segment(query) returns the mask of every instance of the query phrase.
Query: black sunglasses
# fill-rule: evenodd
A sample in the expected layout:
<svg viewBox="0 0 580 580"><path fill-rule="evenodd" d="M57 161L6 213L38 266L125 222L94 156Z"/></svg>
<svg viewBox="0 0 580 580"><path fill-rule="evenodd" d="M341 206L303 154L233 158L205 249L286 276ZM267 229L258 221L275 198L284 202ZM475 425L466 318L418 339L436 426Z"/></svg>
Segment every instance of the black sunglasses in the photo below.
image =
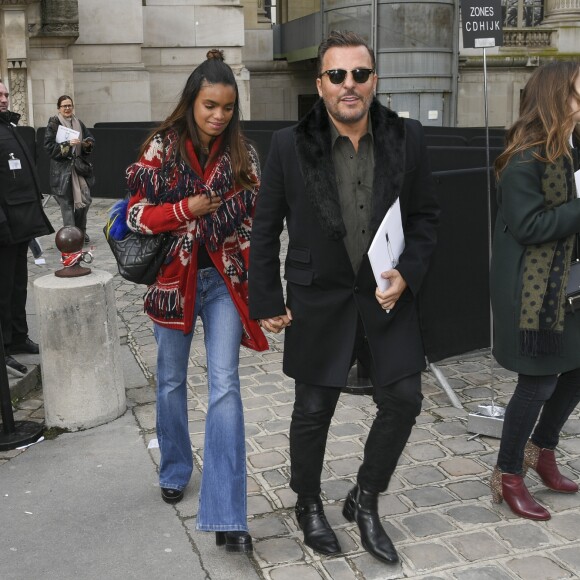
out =
<svg viewBox="0 0 580 580"><path fill-rule="evenodd" d="M321 77L326 74L332 84L340 84L344 82L349 71L342 69L331 69L323 72L318 76ZM361 68L357 68L350 71L352 74L354 81L358 84L363 84L367 82L371 74L375 73L374 69Z"/></svg>

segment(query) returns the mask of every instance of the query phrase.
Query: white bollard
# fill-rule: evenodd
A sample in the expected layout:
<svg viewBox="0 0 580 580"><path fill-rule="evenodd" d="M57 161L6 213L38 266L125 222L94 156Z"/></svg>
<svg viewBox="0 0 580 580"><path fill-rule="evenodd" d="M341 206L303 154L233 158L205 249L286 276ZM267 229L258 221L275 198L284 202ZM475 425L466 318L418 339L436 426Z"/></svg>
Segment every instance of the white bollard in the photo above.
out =
<svg viewBox="0 0 580 580"><path fill-rule="evenodd" d="M55 426L73 431L94 427L111 421L122 415L126 409L125 389L120 356L120 348L115 297L111 273L93 269L89 275L71 278L60 278L51 274L37 279L34 284L39 324L40 348L45 417L47 427Z"/></svg>

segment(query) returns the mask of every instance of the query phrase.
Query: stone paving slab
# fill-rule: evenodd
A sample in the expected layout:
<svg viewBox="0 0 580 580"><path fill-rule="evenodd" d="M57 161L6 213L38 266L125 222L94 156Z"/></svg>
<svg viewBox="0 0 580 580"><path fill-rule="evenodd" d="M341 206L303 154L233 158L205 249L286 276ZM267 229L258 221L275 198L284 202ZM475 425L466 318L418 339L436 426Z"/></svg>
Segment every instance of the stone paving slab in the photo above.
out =
<svg viewBox="0 0 580 580"><path fill-rule="evenodd" d="M64 434L53 440L40 443L10 460L8 465L0 465L0 579L5 580L71 580L75 578L84 580L162 578L203 578L204 574L200 557L192 548L181 523L172 510L160 502L155 474L133 417L129 413L114 422L86 431Z"/></svg>
<svg viewBox="0 0 580 580"><path fill-rule="evenodd" d="M388 491L381 497L379 509L384 525L400 552L401 563L388 567L369 556L361 546L357 527L342 518L343 497L353 484L367 434L375 412L370 396L342 394L331 426L322 484L326 513L344 548L340 557L321 557L304 545L292 509L296 498L288 487L289 467L288 430L293 398L293 382L281 372L282 336L271 337L269 352L257 353L241 349L242 394L245 406L250 530L255 540L255 554L212 563L216 548L207 536L195 531L199 472L203 464L203 432L207 401L206 371L202 329L197 328L193 339L188 376L190 427L197 470L183 500L171 515L179 522L192 554L199 555L204 574L198 577L193 567L188 575L174 574L174 578L254 578L281 580L298 578L334 580L402 578L469 580L576 578L580 576L580 495L560 495L545 489L531 472L526 480L533 494L552 511L553 519L547 522L531 522L515 517L504 504L492 505L487 482L497 456L498 440L467 433L468 414L482 404L489 404L493 392L496 402L506 403L514 390L516 375L492 364L487 350L462 355L437 363L465 408L454 408L430 371L423 373L424 406ZM143 289L116 276L114 280L121 340L138 378L127 388L131 417L141 434L143 448L155 435L155 346L149 319L142 314ZM92 267L116 273L116 267L100 230L113 200L95 200L89 214L89 228L95 260ZM565 427L559 450L559 461L568 475L580 480L580 416L577 409ZM30 281L60 268L53 239L42 238L47 264L39 267L30 259ZM43 419L42 392L37 390L16 403L16 413L25 418ZM15 460L29 452L14 450L0 453L0 482ZM149 449L149 478L154 480L159 450ZM61 214L52 199L46 209L58 230ZM37 456L49 450L40 443L34 452ZM58 437L49 446L63 445ZM6 520L0 512L0 530ZM151 509L159 509L157 496ZM140 578L158 578L151 573Z"/></svg>

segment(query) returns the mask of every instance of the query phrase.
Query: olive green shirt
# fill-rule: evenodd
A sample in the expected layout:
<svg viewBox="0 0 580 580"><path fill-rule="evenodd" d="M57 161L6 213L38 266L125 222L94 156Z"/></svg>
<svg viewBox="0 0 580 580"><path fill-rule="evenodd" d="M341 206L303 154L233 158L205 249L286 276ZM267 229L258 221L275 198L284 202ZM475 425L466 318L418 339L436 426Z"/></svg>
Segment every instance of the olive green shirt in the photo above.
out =
<svg viewBox="0 0 580 580"><path fill-rule="evenodd" d="M349 137L341 136L331 121L332 154L342 215L346 230L344 241L354 272L357 272L371 241L370 223L374 162L373 139L370 117L369 113L367 133L360 139L357 153Z"/></svg>

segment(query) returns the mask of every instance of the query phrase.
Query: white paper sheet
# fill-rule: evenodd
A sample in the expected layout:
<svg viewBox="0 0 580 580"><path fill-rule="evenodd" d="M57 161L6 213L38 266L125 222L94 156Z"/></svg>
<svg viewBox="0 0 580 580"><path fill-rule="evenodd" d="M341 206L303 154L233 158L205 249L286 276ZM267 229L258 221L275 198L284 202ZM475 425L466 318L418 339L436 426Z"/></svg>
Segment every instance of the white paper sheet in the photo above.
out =
<svg viewBox="0 0 580 580"><path fill-rule="evenodd" d="M56 136L56 143L62 143L74 139L78 139L80 135L80 132L73 129L68 128L62 125L59 125Z"/></svg>
<svg viewBox="0 0 580 580"><path fill-rule="evenodd" d="M33 442L26 445L21 446L16 448L18 450L22 450L26 449L31 446L41 442L44 441L44 436L41 436L39 439ZM26 512L24 513L28 513L30 512ZM28 493L30 492L25 492Z"/></svg>
<svg viewBox="0 0 580 580"><path fill-rule="evenodd" d="M381 277L382 273L392 269L398 264L398 260L405 247L405 242L403 230L399 199L398 198L388 211L379 227L375 236L369 248L368 255L376 282L379 289L383 292L389 287L389 281Z"/></svg>

